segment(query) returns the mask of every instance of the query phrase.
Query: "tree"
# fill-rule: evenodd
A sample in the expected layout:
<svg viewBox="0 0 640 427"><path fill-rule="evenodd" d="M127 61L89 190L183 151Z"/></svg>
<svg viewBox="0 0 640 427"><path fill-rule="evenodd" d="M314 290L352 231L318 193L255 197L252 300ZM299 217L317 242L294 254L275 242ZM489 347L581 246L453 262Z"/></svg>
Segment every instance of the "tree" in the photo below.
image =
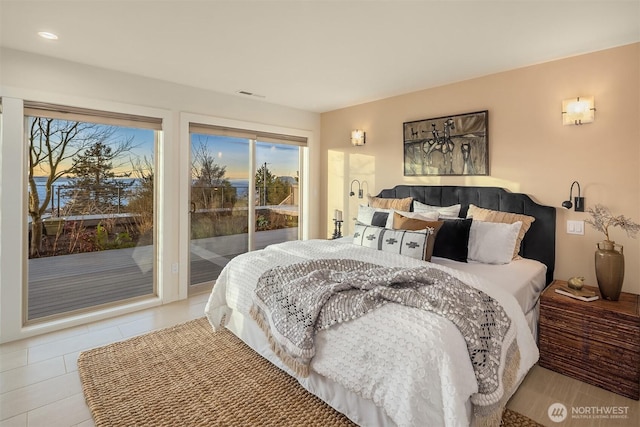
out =
<svg viewBox="0 0 640 427"><path fill-rule="evenodd" d="M154 210L154 172L153 161L145 158L140 162L139 160L133 167L133 173L138 183L129 200L127 208L129 212L134 213L133 219L138 231L141 240L138 244L150 244L154 241L152 232L153 228Z"/></svg>
<svg viewBox="0 0 640 427"><path fill-rule="evenodd" d="M282 202L291 192L292 185L288 181L281 179L273 174L267 167L268 163L264 162L256 172L255 180L256 184L256 190L259 195L259 205L263 206L270 205L276 205Z"/></svg>
<svg viewBox="0 0 640 427"><path fill-rule="evenodd" d="M275 205L279 204L287 198L292 192L292 187L291 183L287 180L278 177L273 184L272 189L269 195L269 202Z"/></svg>
<svg viewBox="0 0 640 427"><path fill-rule="evenodd" d="M197 206L207 209L229 205L234 206L237 200L237 195L236 190L225 177L226 173L226 166L216 164L215 157L210 151L206 144L201 142L200 144L194 147L192 154L192 185L191 202Z"/></svg>
<svg viewBox="0 0 640 427"><path fill-rule="evenodd" d="M266 206L271 198L269 196L272 187L277 177L267 168L268 163L266 162L261 165L261 166L256 172L255 179L256 191L259 196L259 206Z"/></svg>
<svg viewBox="0 0 640 427"><path fill-rule="evenodd" d="M71 121L41 117L29 117L28 121L29 157L29 165L28 177L29 191L28 212L31 218L31 225L30 256L36 256L41 252L42 232L42 219L51 201L53 184L60 178L70 172L69 160L97 141L105 142L111 140L115 131L113 127L83 122ZM46 175L44 198L41 200L38 192L38 188L35 177ZM127 148L125 143L121 149Z"/></svg>
<svg viewBox="0 0 640 427"><path fill-rule="evenodd" d="M69 180L69 184L64 186L66 195L72 199L68 204L67 209L69 213L76 214L111 213L121 206L121 200L126 198L126 190L133 185L134 181L126 182L116 179L113 162L120 154L119 150L114 151L112 147L99 140L72 159L74 163L69 172L75 177Z"/></svg>

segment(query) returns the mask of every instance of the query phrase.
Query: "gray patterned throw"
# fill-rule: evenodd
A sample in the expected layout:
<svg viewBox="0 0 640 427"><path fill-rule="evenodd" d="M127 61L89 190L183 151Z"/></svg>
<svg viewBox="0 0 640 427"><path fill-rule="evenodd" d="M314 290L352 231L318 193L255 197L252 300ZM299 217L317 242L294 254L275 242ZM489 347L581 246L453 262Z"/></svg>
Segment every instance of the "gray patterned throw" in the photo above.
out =
<svg viewBox="0 0 640 427"><path fill-rule="evenodd" d="M414 268L384 267L369 263L348 259L321 259L270 269L259 278L250 314L266 334L273 350L290 369L302 376L308 376L310 362L315 353L314 339L316 332L335 324L357 318L382 305L392 302L430 311L447 318L457 326L465 340L480 391L472 398L477 416L486 417L494 410L493 406L502 404L505 386L510 386L519 364L519 356L510 319L498 302L482 291L467 285L451 275L439 269L427 266ZM477 407L485 406L486 412Z"/></svg>

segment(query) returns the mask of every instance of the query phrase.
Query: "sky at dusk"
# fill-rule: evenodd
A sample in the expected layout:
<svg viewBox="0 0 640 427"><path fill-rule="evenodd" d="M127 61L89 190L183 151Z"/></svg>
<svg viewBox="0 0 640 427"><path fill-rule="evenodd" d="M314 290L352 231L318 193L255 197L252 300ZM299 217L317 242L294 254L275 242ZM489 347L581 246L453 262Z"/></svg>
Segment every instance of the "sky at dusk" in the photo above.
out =
<svg viewBox="0 0 640 427"><path fill-rule="evenodd" d="M231 179L248 179L249 173L249 140L240 138L221 136L203 135L193 134L192 139L192 147L201 144L205 144L209 152L215 154L218 164L226 167L226 178ZM298 146L282 144L275 144L257 141L256 146L256 169L259 169L266 161L268 170L276 176L289 176L296 177L298 172L299 150Z"/></svg>
<svg viewBox="0 0 640 427"><path fill-rule="evenodd" d="M249 173L249 140L224 136L218 136L194 134L191 137L192 149L196 146L204 145L207 151L215 156L217 164L226 167L226 179L248 179ZM145 129L116 127L110 141L114 144L124 141L131 141L132 148L113 161L114 173L121 174L131 171L132 164L141 163L146 159L151 163L155 157L154 152L154 131ZM259 169L266 161L268 170L276 176L287 176L296 177L299 169L299 147L294 145L266 143L258 141L256 145L256 169ZM48 174L47 170L35 170L35 175L44 176ZM60 166L67 169L71 163L68 161Z"/></svg>

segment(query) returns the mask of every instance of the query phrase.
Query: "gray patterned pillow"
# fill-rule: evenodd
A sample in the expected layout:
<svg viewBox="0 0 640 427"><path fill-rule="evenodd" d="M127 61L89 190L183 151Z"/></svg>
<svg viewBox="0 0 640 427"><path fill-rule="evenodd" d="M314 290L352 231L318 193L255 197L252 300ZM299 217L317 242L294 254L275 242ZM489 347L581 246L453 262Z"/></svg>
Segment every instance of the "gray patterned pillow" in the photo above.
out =
<svg viewBox="0 0 640 427"><path fill-rule="evenodd" d="M354 235L354 244L391 253L395 253L417 259L430 261L430 254L426 253L429 246L429 239L433 239L432 229L421 230L417 231L399 230L395 230L361 224L356 224Z"/></svg>

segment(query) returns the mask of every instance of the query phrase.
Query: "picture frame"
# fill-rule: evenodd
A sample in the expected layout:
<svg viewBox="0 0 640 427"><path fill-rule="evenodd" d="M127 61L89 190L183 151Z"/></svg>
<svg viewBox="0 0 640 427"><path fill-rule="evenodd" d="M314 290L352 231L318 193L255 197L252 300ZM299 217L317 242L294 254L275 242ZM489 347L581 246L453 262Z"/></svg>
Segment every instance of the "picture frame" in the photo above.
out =
<svg viewBox="0 0 640 427"><path fill-rule="evenodd" d="M476 112L445 116L403 123L404 176L449 176L472 175L489 175L488 109Z"/></svg>

